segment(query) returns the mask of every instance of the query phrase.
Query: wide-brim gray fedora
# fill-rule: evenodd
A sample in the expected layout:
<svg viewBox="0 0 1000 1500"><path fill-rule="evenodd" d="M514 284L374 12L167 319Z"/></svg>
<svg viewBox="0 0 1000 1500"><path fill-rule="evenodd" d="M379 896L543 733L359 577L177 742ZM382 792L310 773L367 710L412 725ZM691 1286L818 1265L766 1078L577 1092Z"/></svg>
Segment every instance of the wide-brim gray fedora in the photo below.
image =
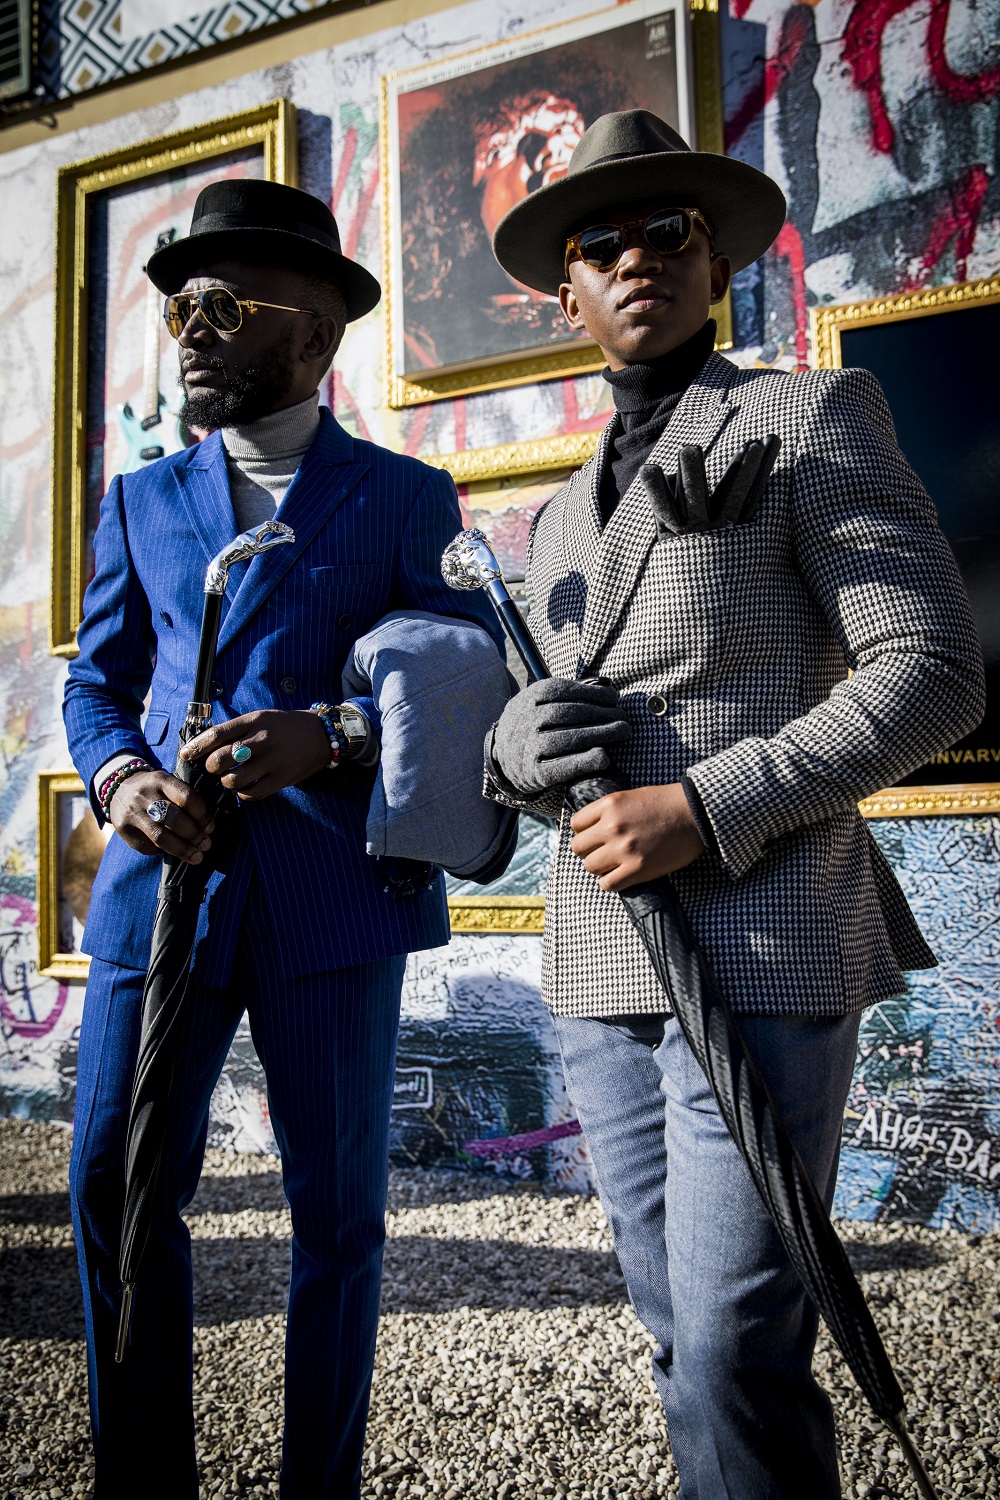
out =
<svg viewBox="0 0 1000 1500"><path fill-rule="evenodd" d="M498 262L516 281L553 296L565 280L564 257L567 238L599 221L601 214L638 204L699 209L712 228L714 252L728 257L735 272L752 263L770 247L785 221L786 203L782 191L771 178L744 162L713 153L693 151L675 130L648 110L633 110L603 115L588 128L573 151L565 176L529 195L508 212L494 230L493 249Z"/></svg>
<svg viewBox="0 0 1000 1500"><path fill-rule="evenodd" d="M362 266L343 254L337 223L328 206L317 197L286 185L259 179L227 179L210 184L197 195L190 233L154 252L145 269L156 287L167 295L180 291L188 277L202 268L222 259L243 260L295 270L322 277L340 288L345 300L349 322L372 310L381 298L381 283Z"/></svg>

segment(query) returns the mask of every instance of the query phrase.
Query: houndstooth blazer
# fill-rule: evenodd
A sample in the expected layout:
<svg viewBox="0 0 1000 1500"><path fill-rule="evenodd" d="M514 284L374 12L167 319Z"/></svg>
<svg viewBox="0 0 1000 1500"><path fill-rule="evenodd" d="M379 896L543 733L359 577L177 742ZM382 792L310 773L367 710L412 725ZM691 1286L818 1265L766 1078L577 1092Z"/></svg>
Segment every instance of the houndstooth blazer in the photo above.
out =
<svg viewBox="0 0 1000 1500"><path fill-rule="evenodd" d="M897 446L889 409L874 377L860 369L795 373L740 369L714 353L684 395L648 460L672 474L684 443L704 447L710 487L746 442L777 433L783 446L760 506L750 522L660 539L639 478L632 484L602 532L598 500L601 473L618 418L605 429L597 453L537 515L529 538L526 587L532 630L553 673L570 678L601 673L618 686L633 735L617 756L618 770L634 786L675 782L686 772L701 798L718 846L675 876L680 896L733 1008L739 1013L837 1017L902 991L902 971L935 965L892 873L858 813L857 800L902 778L976 726L985 708L981 652L958 568L924 489ZM668 1008L647 956L616 895L605 892L570 849L569 812L550 794L529 805L560 816L560 838L548 881L542 997L559 1014L593 1016L662 1012ZM487 794L510 802L488 776Z"/></svg>

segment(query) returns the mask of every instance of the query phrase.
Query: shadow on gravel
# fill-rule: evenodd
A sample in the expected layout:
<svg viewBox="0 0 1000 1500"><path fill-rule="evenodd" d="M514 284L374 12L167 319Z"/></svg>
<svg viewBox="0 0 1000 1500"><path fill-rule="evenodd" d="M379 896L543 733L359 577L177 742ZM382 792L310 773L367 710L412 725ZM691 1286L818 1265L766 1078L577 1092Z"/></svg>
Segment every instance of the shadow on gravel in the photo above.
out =
<svg viewBox="0 0 1000 1500"><path fill-rule="evenodd" d="M17 1225L33 1224L46 1225L62 1225L70 1222L70 1202L68 1193L39 1193L31 1194L11 1195L0 1197L0 1224Z"/></svg>
<svg viewBox="0 0 1000 1500"><path fill-rule="evenodd" d="M450 1240L405 1236L387 1241L381 1306L384 1313L411 1311L434 1313L466 1307L502 1310L618 1304L627 1301L625 1286L612 1253L518 1245L506 1240ZM291 1246L286 1239L230 1239L193 1240L196 1325L211 1326L285 1313ZM75 1254L71 1247L53 1248L22 1246L0 1253L0 1303L4 1308L2 1337L16 1339L81 1339L84 1332Z"/></svg>
<svg viewBox="0 0 1000 1500"><path fill-rule="evenodd" d="M846 1244L847 1255L855 1272L863 1274L884 1271L926 1270L946 1262L949 1257L935 1246L911 1241L899 1241L891 1244L868 1244L856 1242Z"/></svg>

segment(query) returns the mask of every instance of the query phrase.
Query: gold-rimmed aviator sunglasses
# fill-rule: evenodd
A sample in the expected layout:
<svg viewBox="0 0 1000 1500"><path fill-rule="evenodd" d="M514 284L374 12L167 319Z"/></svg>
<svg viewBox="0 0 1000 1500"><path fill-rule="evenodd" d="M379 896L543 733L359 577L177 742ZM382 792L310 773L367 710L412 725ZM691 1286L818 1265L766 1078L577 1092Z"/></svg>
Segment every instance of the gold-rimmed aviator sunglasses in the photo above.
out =
<svg viewBox="0 0 1000 1500"><path fill-rule="evenodd" d="M654 212L643 219L620 224L598 224L567 238L565 254L565 270L567 277L570 264L579 259L595 270L608 271L615 267L626 249L630 232L638 228L646 245L657 254L669 256L681 253L691 241L696 221L702 225L712 241L712 228L698 209L671 208Z"/></svg>
<svg viewBox="0 0 1000 1500"><path fill-rule="evenodd" d="M261 307L319 316L313 310L268 303L255 299L240 299L225 287L210 287L198 292L183 292L167 297L164 304L163 315L168 331L174 339L178 339L197 309L208 324L218 332L235 333L243 326L244 312L251 316Z"/></svg>

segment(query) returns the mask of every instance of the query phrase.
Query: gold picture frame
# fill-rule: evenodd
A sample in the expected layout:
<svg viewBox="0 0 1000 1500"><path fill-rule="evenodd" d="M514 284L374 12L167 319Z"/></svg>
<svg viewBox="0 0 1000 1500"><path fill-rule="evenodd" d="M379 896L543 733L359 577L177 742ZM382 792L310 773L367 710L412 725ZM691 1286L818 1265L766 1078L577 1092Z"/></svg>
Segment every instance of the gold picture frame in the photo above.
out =
<svg viewBox="0 0 1000 1500"><path fill-rule="evenodd" d="M965 312L1000 306L1000 274L973 281L932 287L839 305L815 307L810 311L812 341L815 364L822 369L844 368L843 337L855 331L871 330L953 312ZM860 803L861 812L868 818L940 816L944 815L981 816L1000 813L1000 783L977 781L906 786L885 789ZM1000 760L1000 746L946 752L933 762L949 769L958 763L978 766ZM902 400L893 405L897 424L909 415ZM885 376L869 353L867 364L885 384ZM964 381L976 381L975 373L967 370ZM941 521L947 533L947 517ZM921 378L927 379L924 365Z"/></svg>
<svg viewBox="0 0 1000 1500"><path fill-rule="evenodd" d="M282 99L67 165L57 174L55 293L55 353L53 418L52 583L50 614L50 648L53 655L68 657L76 655L75 633L81 617L87 565L88 483L88 404L90 390L88 308L93 210L98 199L124 187L176 179L176 174L197 171L204 163L261 151L263 177L294 185L297 177L296 116L294 104Z"/></svg>
<svg viewBox="0 0 1000 1500"><path fill-rule="evenodd" d="M653 7L639 0L631 16L627 4L529 32L494 47L472 49L443 62L385 75L381 81L380 143L383 202L383 313L386 404L393 410L483 392L590 373L603 368L604 358L591 341L475 361L466 357L435 370L401 373L399 366L403 334L399 321L403 316L402 288L398 284L396 262L402 263L396 223L401 211L398 199L399 144L394 126L393 101L402 81L438 67L445 83L456 81L474 58L496 55L496 62L505 62L520 47L571 27L582 28L603 18L617 17L617 25L653 14ZM681 132L695 135L702 150L723 150L721 71L719 56L718 0L666 0L659 10L671 10L685 22L675 39ZM718 325L717 348L732 347L731 305L728 296L716 312Z"/></svg>
<svg viewBox="0 0 1000 1500"><path fill-rule="evenodd" d="M73 945L72 931L74 924L82 925L89 902L91 885L106 841L87 802L83 783L75 772L45 771L38 773L38 864L37 887L38 919L38 972L47 978L85 980L89 971L90 959ZM66 799L82 802L81 816L74 820Z"/></svg>
<svg viewBox="0 0 1000 1500"><path fill-rule="evenodd" d="M456 933L474 933L526 935L541 934L544 930L545 898L541 896L484 896L449 896L448 901L449 914L452 931Z"/></svg>

